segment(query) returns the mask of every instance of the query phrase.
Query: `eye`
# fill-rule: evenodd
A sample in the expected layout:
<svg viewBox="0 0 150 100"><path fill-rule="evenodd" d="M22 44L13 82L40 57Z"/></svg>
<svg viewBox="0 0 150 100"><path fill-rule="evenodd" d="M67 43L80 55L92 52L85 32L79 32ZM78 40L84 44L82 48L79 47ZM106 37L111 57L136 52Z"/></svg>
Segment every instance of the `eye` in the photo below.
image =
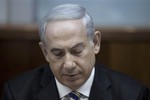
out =
<svg viewBox="0 0 150 100"><path fill-rule="evenodd" d="M78 47L73 48L71 52L76 55L81 53L83 50L83 46L79 45L81 46L76 46Z"/></svg>
<svg viewBox="0 0 150 100"><path fill-rule="evenodd" d="M63 56L64 52L62 50L58 49L52 49L51 52L54 56L59 57Z"/></svg>
<svg viewBox="0 0 150 100"><path fill-rule="evenodd" d="M80 49L76 49L71 52L75 54L79 54L83 51Z"/></svg>

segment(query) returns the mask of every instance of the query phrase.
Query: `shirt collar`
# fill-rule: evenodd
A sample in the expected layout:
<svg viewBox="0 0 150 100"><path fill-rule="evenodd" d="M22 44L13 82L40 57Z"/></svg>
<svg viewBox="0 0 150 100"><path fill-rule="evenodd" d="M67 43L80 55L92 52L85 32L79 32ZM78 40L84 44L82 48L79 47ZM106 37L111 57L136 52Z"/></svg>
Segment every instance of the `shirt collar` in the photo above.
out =
<svg viewBox="0 0 150 100"><path fill-rule="evenodd" d="M95 71L95 67L93 67L90 77L88 79L77 91L84 95L84 96L89 97L91 88L94 78ZM72 90L69 88L63 85L55 78L56 83L58 90L60 98L64 97L65 96L71 92Z"/></svg>

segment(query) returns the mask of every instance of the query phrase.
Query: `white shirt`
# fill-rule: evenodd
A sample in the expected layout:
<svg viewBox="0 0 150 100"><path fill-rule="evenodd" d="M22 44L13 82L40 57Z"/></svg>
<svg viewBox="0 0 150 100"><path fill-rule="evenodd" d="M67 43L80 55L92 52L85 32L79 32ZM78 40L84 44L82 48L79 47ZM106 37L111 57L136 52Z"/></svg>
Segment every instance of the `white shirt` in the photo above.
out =
<svg viewBox="0 0 150 100"><path fill-rule="evenodd" d="M95 67L93 67L90 77L88 79L77 91L83 95L80 99L81 100L88 100L90 93L92 85L94 78L95 71ZM55 78L56 83L59 94L61 100L65 100L65 96L69 94L72 90L69 88L63 85Z"/></svg>

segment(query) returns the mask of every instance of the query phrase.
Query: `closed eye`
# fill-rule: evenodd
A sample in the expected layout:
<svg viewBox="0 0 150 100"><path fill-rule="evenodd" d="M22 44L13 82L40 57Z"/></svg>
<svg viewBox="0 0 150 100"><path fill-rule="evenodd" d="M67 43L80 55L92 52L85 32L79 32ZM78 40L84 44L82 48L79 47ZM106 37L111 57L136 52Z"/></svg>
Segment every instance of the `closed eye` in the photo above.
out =
<svg viewBox="0 0 150 100"><path fill-rule="evenodd" d="M51 52L54 56L59 57L63 56L64 53L63 50L54 48L55 49L51 49Z"/></svg>
<svg viewBox="0 0 150 100"><path fill-rule="evenodd" d="M82 53L82 52L84 48L83 44L81 43L76 45L71 49L71 53L77 55L81 53Z"/></svg>

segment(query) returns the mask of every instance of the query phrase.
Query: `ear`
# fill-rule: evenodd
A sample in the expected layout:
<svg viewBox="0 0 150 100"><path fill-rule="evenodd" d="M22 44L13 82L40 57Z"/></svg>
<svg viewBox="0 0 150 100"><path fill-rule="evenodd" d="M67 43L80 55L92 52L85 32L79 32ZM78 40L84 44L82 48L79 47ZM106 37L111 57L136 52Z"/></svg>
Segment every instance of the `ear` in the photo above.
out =
<svg viewBox="0 0 150 100"><path fill-rule="evenodd" d="M93 40L94 46L94 50L95 54L98 54L100 50L101 40L101 35L100 31L95 31Z"/></svg>
<svg viewBox="0 0 150 100"><path fill-rule="evenodd" d="M42 42L39 42L39 45L44 55L47 62L49 62L49 60L48 53L46 49L46 45Z"/></svg>

